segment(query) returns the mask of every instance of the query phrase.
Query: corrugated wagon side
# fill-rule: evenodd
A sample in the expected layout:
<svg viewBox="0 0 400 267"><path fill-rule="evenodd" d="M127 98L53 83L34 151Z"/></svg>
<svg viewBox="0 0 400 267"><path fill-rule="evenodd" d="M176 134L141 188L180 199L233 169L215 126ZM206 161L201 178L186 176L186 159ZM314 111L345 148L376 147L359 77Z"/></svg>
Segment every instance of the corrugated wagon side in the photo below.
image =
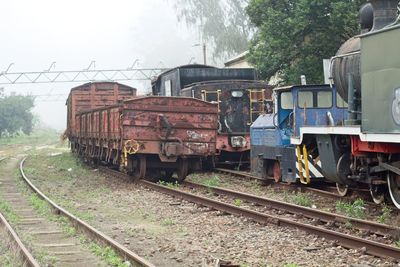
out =
<svg viewBox="0 0 400 267"><path fill-rule="evenodd" d="M132 98L136 96L136 89L125 85L114 82L95 82L84 84L71 89L69 96L66 103L67 107L67 131L66 133L69 138L76 135L76 131L78 126L75 122L75 116L80 112L86 111L98 108L106 107L114 105L123 100Z"/></svg>
<svg viewBox="0 0 400 267"><path fill-rule="evenodd" d="M175 171L179 180L183 180L190 171L201 169L203 161L215 154L216 150L216 141L218 118L218 109L217 105L193 98L173 97L141 97L125 101L119 105L80 113L75 117L81 130L76 140L77 145L73 147L74 151L88 158L107 162L111 164L118 165L129 173L136 179L157 179L163 176L170 177Z"/></svg>

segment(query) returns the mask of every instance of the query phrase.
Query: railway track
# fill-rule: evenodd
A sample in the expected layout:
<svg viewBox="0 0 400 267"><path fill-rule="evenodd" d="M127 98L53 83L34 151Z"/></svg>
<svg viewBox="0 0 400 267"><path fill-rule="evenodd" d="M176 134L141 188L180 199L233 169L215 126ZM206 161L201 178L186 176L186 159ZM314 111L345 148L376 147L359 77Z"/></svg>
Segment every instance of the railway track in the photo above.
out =
<svg viewBox="0 0 400 267"><path fill-rule="evenodd" d="M308 186L293 184L282 183L278 183L272 178L263 179L246 172L227 169L221 168L217 168L214 170L220 173L228 174L243 178L257 181L265 185L270 185L276 187L283 187L287 189L297 190L301 192L307 192L322 196L340 200L341 199L347 199L351 200L352 198L347 196L343 197L333 192L337 189L325 186L324 189L317 188ZM376 206L377 204L368 200L365 200L366 203ZM364 191L360 193L365 193Z"/></svg>
<svg viewBox="0 0 400 267"><path fill-rule="evenodd" d="M245 178L258 181L264 183L271 183L275 180L273 178L269 178L265 179L252 175L249 173L242 171L237 171L228 169L220 168L215 168L214 171L222 173L229 174L242 177Z"/></svg>
<svg viewBox="0 0 400 267"><path fill-rule="evenodd" d="M400 249L393 246L332 230L302 222L249 209L230 204L203 196L187 192L178 188L174 188L158 184L143 180L138 183L148 188L203 206L233 215L242 216L262 224L268 223L280 226L292 227L300 229L312 234L336 241L343 247L351 249L365 249L365 253L380 257L389 257L395 259L400 259ZM298 214L302 214L303 212L307 212L304 216L318 218L323 221L333 221L342 222L348 220L361 229L366 229L383 235L399 229L388 226L381 225L371 222L359 220L335 214L331 214L317 211L294 205L282 203L267 199L263 199L250 195L220 188L207 187L200 185L186 182L182 185L205 188L218 191L222 194L229 194L236 197L246 198L250 202L261 202L257 205L275 206L273 208ZM129 180L128 176L122 173L105 168L101 168L110 175Z"/></svg>
<svg viewBox="0 0 400 267"><path fill-rule="evenodd" d="M7 234L15 246L18 251L17 251L21 258L24 265L24 266L35 267L40 267L39 263L36 260L23 243L15 231L10 224L6 219L2 213L0 211L0 223Z"/></svg>
<svg viewBox="0 0 400 267"><path fill-rule="evenodd" d="M49 220L40 215L30 204L25 196L18 187L15 180L11 176L11 172L7 173L1 177L0 190L0 195L15 212L19 220L15 223L17 231L11 227L6 221L2 224L10 226L8 231L20 248L20 250L28 255L23 257L35 260L32 255L28 256L29 252L18 239L16 232L24 236L28 234L31 236L28 248L39 254L49 256L60 266L106 266L105 262L95 255L75 237L66 235L61 226L55 222ZM20 162L19 169L24 181L37 196L51 206L52 210L57 217L62 216L68 219L69 221L79 233L84 234L88 239L102 245L111 247L123 260L130 262L131 266L140 266L153 267L155 266L106 235L75 216L56 204L39 190L33 184L26 176L23 169L24 159ZM39 266L26 260L29 266ZM54 262L49 264L53 266Z"/></svg>
<svg viewBox="0 0 400 267"><path fill-rule="evenodd" d="M351 224L352 228L373 233L381 236L385 236L400 232L400 228L398 227L387 225L365 220L363 220L325 211L301 206L268 198L260 197L245 193L218 187L208 186L196 183L184 181L183 185L191 188L211 191L216 194L242 200L252 204L269 207L270 208L284 211L291 214L297 214L309 218L318 220L324 223L332 223Z"/></svg>

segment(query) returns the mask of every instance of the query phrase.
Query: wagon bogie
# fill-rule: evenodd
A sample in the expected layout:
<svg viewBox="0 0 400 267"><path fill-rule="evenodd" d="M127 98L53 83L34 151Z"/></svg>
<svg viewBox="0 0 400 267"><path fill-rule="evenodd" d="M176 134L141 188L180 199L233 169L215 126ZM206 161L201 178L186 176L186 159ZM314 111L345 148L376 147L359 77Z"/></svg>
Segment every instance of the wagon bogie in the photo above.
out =
<svg viewBox="0 0 400 267"><path fill-rule="evenodd" d="M200 170L202 167L202 160L198 157L187 158L183 157L178 157L175 161L171 162L161 161L158 155L150 154L140 154L128 156L127 165L125 169L128 174L130 174L133 182L140 179L145 179L153 181L156 181L161 179L170 180L175 173L176 175L176 180L181 182L185 179L187 175L196 170Z"/></svg>

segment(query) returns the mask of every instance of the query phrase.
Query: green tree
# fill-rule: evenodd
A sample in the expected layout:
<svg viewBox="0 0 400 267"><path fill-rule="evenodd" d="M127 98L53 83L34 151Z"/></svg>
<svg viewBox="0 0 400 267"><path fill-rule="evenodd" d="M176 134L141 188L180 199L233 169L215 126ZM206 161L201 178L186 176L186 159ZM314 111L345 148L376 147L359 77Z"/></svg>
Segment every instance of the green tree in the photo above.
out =
<svg viewBox="0 0 400 267"><path fill-rule="evenodd" d="M13 135L21 131L26 134L31 134L33 127L33 115L31 111L34 105L34 98L31 96L25 96L13 94L6 96L0 91L0 136L6 132L11 135Z"/></svg>
<svg viewBox="0 0 400 267"><path fill-rule="evenodd" d="M202 41L207 42L213 49L213 59L223 59L242 52L248 49L248 45L251 33L251 27L245 10L248 0L175 0L175 8L177 12L178 21L185 21L187 25L193 28L201 34Z"/></svg>
<svg viewBox="0 0 400 267"><path fill-rule="evenodd" d="M257 31L251 42L249 60L258 70L261 78L268 79L278 74L284 84L298 84L302 75L306 75L308 83L323 83L323 75L322 60L333 56L341 45L348 39L359 32L358 10L366 0L250 0L247 11L251 21L256 27Z"/></svg>

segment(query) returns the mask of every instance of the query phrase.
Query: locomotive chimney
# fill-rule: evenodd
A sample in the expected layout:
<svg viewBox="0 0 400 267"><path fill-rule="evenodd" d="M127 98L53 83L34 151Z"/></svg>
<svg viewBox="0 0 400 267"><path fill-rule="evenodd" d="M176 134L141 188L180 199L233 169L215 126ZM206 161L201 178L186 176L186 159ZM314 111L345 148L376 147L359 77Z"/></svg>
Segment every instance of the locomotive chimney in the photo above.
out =
<svg viewBox="0 0 400 267"><path fill-rule="evenodd" d="M373 22L373 27L371 31L374 31L379 30L392 23L396 21L398 15L397 14L397 6L399 2L399 0L371 0L370 3L372 4L374 17Z"/></svg>
<svg viewBox="0 0 400 267"><path fill-rule="evenodd" d="M361 33L365 33L371 31L371 28L372 30L374 20L373 7L371 3L367 3L363 5L360 10L360 17Z"/></svg>

